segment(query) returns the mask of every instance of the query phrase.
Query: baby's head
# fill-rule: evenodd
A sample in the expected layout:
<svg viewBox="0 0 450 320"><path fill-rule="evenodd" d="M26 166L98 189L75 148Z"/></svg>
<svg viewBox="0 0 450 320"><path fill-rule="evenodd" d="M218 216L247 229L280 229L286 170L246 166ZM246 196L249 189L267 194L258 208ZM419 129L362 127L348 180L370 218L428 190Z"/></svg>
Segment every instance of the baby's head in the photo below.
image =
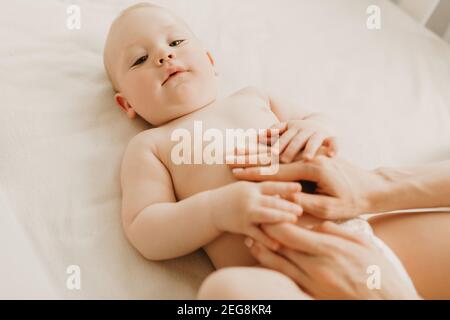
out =
<svg viewBox="0 0 450 320"><path fill-rule="evenodd" d="M185 22L166 9L152 4L143 3L127 8L112 24L106 42L104 52L104 64L109 77L116 92L115 101L127 114L130 118L134 118L137 114L153 125L160 125L190 113L214 101L217 94L217 78L214 68L214 61L210 53L205 50L200 42L190 29ZM176 75L170 75L178 71Z"/></svg>

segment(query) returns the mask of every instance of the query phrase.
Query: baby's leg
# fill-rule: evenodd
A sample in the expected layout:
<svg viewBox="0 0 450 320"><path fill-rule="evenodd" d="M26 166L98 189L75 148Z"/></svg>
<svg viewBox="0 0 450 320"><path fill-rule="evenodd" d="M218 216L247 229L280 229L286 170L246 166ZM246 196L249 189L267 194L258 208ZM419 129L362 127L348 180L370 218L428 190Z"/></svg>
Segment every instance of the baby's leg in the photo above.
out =
<svg viewBox="0 0 450 320"><path fill-rule="evenodd" d="M450 299L450 212L428 212L424 213L410 213L388 214L379 215L368 220L376 235L388 245L401 261L411 278L417 290L421 296L427 299ZM310 216L306 215L299 219L298 225L305 226L313 226L324 221Z"/></svg>
<svg viewBox="0 0 450 320"><path fill-rule="evenodd" d="M276 271L260 267L226 267L218 270L214 272L205 279L199 290L198 299L213 300L219 299L228 300L248 300L252 299L256 300L293 299L311 299L307 294L303 293L293 280L281 273Z"/></svg>
<svg viewBox="0 0 450 320"><path fill-rule="evenodd" d="M450 277L448 273L450 269L450 212L446 213L435 213L387 214L374 217L369 220L375 234L389 246L402 262L412 279L416 288L421 296L427 299L450 299ZM198 299L311 299L311 297L304 293L291 279L279 272L259 267L231 267L218 270L205 279L198 294ZM297 224L310 226L321 222L309 216Z"/></svg>
<svg viewBox="0 0 450 320"><path fill-rule="evenodd" d="M450 299L450 212L439 213L416 213L383 215L374 217L369 220L375 234L387 244L396 254L402 262L413 281L417 290L422 297L428 299Z"/></svg>

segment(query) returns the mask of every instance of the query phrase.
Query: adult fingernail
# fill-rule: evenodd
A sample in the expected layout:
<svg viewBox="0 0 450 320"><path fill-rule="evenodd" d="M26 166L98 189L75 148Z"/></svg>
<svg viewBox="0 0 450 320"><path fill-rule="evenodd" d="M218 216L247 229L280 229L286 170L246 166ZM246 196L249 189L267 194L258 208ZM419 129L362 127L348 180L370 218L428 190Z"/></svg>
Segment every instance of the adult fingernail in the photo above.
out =
<svg viewBox="0 0 450 320"><path fill-rule="evenodd" d="M244 244L249 248L251 248L252 247L254 243L253 239L246 237L244 241Z"/></svg>

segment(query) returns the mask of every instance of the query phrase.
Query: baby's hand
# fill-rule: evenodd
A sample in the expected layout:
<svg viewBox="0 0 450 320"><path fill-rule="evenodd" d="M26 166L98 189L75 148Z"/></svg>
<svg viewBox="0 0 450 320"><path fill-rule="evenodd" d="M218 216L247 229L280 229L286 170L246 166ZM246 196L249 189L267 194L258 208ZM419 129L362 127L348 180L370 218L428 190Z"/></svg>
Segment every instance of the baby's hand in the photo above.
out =
<svg viewBox="0 0 450 320"><path fill-rule="evenodd" d="M288 222L295 223L303 211L301 206L280 197L287 197L301 190L300 184L293 182L272 182L270 181L258 183L243 181L239 181L211 191L212 219L213 223L219 230L233 233L244 234L258 241L275 250L278 248L278 243L270 238L259 228L258 224Z"/></svg>
<svg viewBox="0 0 450 320"><path fill-rule="evenodd" d="M280 155L280 163L289 163L293 161L299 153L303 150L302 157L305 160L310 160L315 157L320 148L323 146L327 148L327 155L331 157L335 156L337 152L337 144L336 139L320 122L313 120L292 120L275 124L259 137L261 142L272 146L279 140L279 144L278 148ZM278 129L279 131L279 139L271 136L271 130Z"/></svg>

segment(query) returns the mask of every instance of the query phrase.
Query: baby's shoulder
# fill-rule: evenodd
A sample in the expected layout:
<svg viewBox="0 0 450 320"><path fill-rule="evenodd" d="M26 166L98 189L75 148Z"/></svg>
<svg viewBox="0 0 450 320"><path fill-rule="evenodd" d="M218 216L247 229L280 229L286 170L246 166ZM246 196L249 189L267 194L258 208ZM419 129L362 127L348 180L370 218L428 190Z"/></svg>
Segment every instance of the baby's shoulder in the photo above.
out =
<svg viewBox="0 0 450 320"><path fill-rule="evenodd" d="M268 102L269 101L269 97L265 89L261 87L255 86L247 86L237 91L232 95L235 96L244 96L260 98L261 99Z"/></svg>
<svg viewBox="0 0 450 320"><path fill-rule="evenodd" d="M157 149L159 132L158 128L152 128L141 132L134 136L129 142L125 150L123 159L123 163L132 162L146 157L150 155L156 156L158 154Z"/></svg>

